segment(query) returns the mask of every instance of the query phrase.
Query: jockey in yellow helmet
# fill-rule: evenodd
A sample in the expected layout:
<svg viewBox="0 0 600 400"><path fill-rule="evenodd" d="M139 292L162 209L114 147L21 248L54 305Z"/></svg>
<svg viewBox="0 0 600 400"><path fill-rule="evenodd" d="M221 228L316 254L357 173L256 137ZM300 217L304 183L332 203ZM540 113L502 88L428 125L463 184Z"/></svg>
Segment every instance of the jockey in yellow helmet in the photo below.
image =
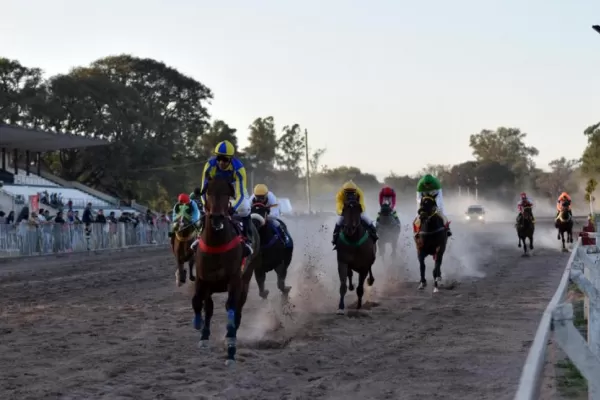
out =
<svg viewBox="0 0 600 400"><path fill-rule="evenodd" d="M571 205L571 198L568 194L567 192L562 192L558 198L556 207L557 211L556 219L558 219L562 208L562 204L565 203L565 204L568 208L569 213L572 218Z"/></svg>
<svg viewBox="0 0 600 400"><path fill-rule="evenodd" d="M280 215L280 209L277 203L277 199L273 192L264 184L258 184L254 187L253 194L250 199L251 204L259 203L269 208L269 211L267 215L267 219L275 228L286 245L291 245L291 237L279 219Z"/></svg>
<svg viewBox="0 0 600 400"><path fill-rule="evenodd" d="M339 216L334 229L332 243L335 247L343 222L342 212L348 195L352 195L356 196L362 209L361 218L366 225L366 227L374 242L376 242L378 238L376 228L373 221L366 214L365 196L361 189L351 180L346 182L338 192L336 196L336 211Z"/></svg>
<svg viewBox="0 0 600 400"><path fill-rule="evenodd" d="M228 178L234 186L235 196L233 207L234 212L241 217L244 232L246 248L247 250L245 256L252 255L252 245L250 235L250 216L251 206L247 188L247 179L245 167L239 159L234 157L236 151L233 145L230 141L226 140L217 144L214 150L214 154L206 163L202 175L202 193L205 189L209 179L219 175ZM204 195L202 199L205 206L206 199Z"/></svg>

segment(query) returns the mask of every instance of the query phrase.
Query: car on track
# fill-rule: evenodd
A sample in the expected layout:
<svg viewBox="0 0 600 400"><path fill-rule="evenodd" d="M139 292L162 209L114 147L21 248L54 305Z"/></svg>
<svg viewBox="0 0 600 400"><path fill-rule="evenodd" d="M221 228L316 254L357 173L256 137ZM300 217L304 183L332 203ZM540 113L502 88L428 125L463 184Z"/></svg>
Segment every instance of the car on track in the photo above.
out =
<svg viewBox="0 0 600 400"><path fill-rule="evenodd" d="M485 223L485 210L483 206L479 205L470 205L465 213L465 220L466 222L470 222Z"/></svg>

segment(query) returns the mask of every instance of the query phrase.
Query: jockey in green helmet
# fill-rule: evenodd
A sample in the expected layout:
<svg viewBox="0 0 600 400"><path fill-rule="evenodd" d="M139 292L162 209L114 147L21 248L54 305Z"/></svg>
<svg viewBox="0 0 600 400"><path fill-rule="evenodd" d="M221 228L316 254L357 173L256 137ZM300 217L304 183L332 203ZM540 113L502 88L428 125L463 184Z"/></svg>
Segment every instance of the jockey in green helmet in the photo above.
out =
<svg viewBox="0 0 600 400"><path fill-rule="evenodd" d="M449 221L445 214L443 196L441 183L437 178L430 174L426 174L417 182L417 202L419 206L423 197L426 196L433 197L436 201L438 213L442 218L446 227L448 236L452 235L449 225ZM415 220L415 232L418 232L418 225L420 222L418 216Z"/></svg>

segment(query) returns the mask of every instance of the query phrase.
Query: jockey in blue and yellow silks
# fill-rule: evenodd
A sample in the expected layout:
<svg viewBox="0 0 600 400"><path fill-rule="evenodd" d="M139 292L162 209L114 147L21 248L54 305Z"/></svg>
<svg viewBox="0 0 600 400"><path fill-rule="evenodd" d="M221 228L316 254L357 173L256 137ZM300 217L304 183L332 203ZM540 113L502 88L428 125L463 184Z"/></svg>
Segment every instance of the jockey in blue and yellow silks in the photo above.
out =
<svg viewBox="0 0 600 400"><path fill-rule="evenodd" d="M234 203L232 207L235 213L240 216L242 221L247 251L247 255L252 255L252 245L250 235L250 229L251 217L250 219L251 205L247 190L247 178L245 168L240 160L234 157L236 149L231 142L226 140L221 142L215 147L214 154L205 165L202 176L202 192L204 192L209 178L217 176L222 176L230 179L235 191L235 196ZM203 195L203 203L206 204L206 199Z"/></svg>
<svg viewBox="0 0 600 400"><path fill-rule="evenodd" d="M374 243L378 240L377 230L373 221L366 214L365 196L361 189L351 180L350 180L343 184L342 188L336 193L336 212L339 216L334 229L332 243L335 248L344 220L342 214L348 196L356 197L362 209L361 218Z"/></svg>

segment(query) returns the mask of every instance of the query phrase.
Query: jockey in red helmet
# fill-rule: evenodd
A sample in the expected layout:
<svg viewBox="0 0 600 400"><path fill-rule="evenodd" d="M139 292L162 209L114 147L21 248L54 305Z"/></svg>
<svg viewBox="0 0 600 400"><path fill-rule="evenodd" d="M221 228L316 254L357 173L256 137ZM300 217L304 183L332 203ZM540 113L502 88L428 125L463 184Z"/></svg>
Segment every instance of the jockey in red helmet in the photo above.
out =
<svg viewBox="0 0 600 400"><path fill-rule="evenodd" d="M523 209L526 207L530 207L533 208L533 203L528 197L525 191L520 194L520 199L517 205L518 213L519 213L517 217L517 223L519 223L522 216ZM533 220L535 221L535 217Z"/></svg>
<svg viewBox="0 0 600 400"><path fill-rule="evenodd" d="M396 194L393 188L386 185L380 190L379 195L379 200L380 210L377 217L377 221L379 224L380 218L384 215L390 215L393 217L397 224L401 224L399 218L395 210L396 200Z"/></svg>

